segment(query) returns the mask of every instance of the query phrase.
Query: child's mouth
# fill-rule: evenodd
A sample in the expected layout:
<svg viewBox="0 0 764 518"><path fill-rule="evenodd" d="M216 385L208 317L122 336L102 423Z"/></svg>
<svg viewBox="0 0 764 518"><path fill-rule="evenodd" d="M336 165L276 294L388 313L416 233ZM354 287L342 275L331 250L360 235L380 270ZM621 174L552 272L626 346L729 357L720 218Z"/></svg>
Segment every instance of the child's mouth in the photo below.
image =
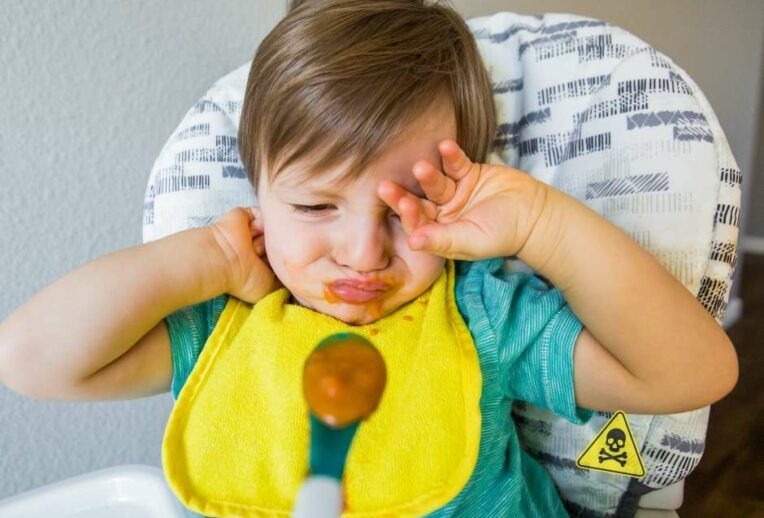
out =
<svg viewBox="0 0 764 518"><path fill-rule="evenodd" d="M377 299L386 293L390 287L386 282L380 281L358 281L347 279L342 279L331 283L328 288L331 294L339 300L353 304L362 304Z"/></svg>

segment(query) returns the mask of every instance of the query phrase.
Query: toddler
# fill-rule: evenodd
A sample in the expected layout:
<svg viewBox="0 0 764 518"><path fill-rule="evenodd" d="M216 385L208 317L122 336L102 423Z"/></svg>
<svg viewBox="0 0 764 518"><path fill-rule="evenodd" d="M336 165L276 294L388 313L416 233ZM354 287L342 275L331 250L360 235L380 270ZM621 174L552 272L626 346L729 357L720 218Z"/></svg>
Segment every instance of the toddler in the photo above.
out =
<svg viewBox="0 0 764 518"><path fill-rule="evenodd" d="M623 232L578 201L514 168L485 162L496 124L490 83L469 28L452 8L419 0L311 0L293 2L287 15L259 45L247 85L238 141L242 161L258 196L259 208L235 208L211 224L98 258L52 284L8 316L0 327L0 382L32 398L74 400L138 398L171 390L176 402L165 435L162 466L173 489L188 507L209 515L271 515L289 513L307 462L308 421L300 385L303 362L318 341L332 332L349 331L365 336L377 346L387 363L388 385L376 413L360 427L348 459L345 481L347 511L372 515L499 516L567 516L564 506L546 470L521 448L511 415L512 401L523 400L582 424L594 410L649 414L681 412L706 406L727 394L737 381L737 358L728 337L686 288ZM539 275L506 272L502 267L504 256L518 257Z"/></svg>

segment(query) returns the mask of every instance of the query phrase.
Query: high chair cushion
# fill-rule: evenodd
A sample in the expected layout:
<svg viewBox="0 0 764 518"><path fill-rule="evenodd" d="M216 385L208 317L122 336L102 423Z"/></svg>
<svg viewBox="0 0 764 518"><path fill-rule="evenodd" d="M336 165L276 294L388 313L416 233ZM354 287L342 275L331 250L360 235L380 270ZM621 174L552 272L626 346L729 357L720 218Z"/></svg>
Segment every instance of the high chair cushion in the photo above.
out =
<svg viewBox="0 0 764 518"><path fill-rule="evenodd" d="M628 233L672 272L720 323L727 304L736 258L741 175L716 116L696 83L670 59L627 31L602 21L565 14L528 16L504 12L468 20L491 78L499 124L489 162L510 164L579 199ZM647 473L641 480L576 467L576 459L611 416L599 412L584 425L573 425L564 419L522 402L513 411L524 447L548 469L570 511L589 516L613 514L632 517L642 494L680 481L697 466L704 448L709 408L673 415L628 415L628 420ZM192 227L207 225L232 207L258 204L238 155L236 138L244 91L249 70L249 62L222 78L189 110L162 149L152 169L145 196L143 235L144 243ZM524 264L507 259L508 269L528 270Z"/></svg>

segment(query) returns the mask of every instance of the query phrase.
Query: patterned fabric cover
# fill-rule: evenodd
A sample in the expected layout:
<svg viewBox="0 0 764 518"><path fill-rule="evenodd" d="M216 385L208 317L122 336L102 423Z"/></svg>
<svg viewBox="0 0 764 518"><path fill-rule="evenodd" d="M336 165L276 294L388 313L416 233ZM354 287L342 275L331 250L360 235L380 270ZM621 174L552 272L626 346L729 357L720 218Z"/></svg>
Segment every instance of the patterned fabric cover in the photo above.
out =
<svg viewBox="0 0 764 518"><path fill-rule="evenodd" d="M510 164L572 195L620 227L671 271L720 322L726 308L736 259L741 175L714 112L695 82L670 59L626 31L602 21L565 14L527 16L504 12L468 20L491 76L499 124L489 162ZM641 480L576 468L575 460L611 415L599 412L583 427L526 404L517 404L513 412L525 447L548 469L569 506L581 516L632 516L640 495L682 479L697 466L704 448L709 408L675 415L629 415L629 422L648 474ZM219 80L189 111L164 146L151 171L145 198L143 237L146 242L195 226L206 225L232 207L258 204L238 156L236 136L249 63ZM507 269L528 269L520 261L507 260Z"/></svg>

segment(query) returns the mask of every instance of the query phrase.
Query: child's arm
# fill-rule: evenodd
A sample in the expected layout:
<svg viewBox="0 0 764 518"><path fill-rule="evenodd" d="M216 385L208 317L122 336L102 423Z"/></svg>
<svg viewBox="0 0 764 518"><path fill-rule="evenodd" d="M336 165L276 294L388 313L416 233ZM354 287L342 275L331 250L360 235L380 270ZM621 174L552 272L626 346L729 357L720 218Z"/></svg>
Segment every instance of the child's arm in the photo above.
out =
<svg viewBox="0 0 764 518"><path fill-rule="evenodd" d="M576 342L574 357L574 373L577 405L600 410L622 409L634 413L674 413L702 407L718 400L731 391L737 380L737 358L732 344L723 330L689 291L646 251L621 230L577 200L555 189L548 188L543 210L525 245L518 254L519 258L546 277L562 291L571 308L586 327Z"/></svg>
<svg viewBox="0 0 764 518"><path fill-rule="evenodd" d="M621 230L573 198L513 168L497 165L472 163L455 143L444 140L439 147L443 158L444 172L425 162L417 162L413 171L428 199L421 199L392 182L382 182L378 193L400 216L412 247L452 258L472 260L515 255L558 287L585 327L576 344L573 362L577 405L598 410L622 410L634 413L674 413L702 407L724 397L737 381L737 357L729 338L691 293L652 257Z"/></svg>
<svg viewBox="0 0 764 518"><path fill-rule="evenodd" d="M0 325L0 381L12 389L31 397L43 399L117 399L139 397L168 391L172 372L169 337L163 318L178 309L228 292L252 303L275 287L273 273L257 255L263 255L261 225L254 210L234 209L213 225L181 232L153 242L109 254L80 267L47 287L14 311Z"/></svg>

